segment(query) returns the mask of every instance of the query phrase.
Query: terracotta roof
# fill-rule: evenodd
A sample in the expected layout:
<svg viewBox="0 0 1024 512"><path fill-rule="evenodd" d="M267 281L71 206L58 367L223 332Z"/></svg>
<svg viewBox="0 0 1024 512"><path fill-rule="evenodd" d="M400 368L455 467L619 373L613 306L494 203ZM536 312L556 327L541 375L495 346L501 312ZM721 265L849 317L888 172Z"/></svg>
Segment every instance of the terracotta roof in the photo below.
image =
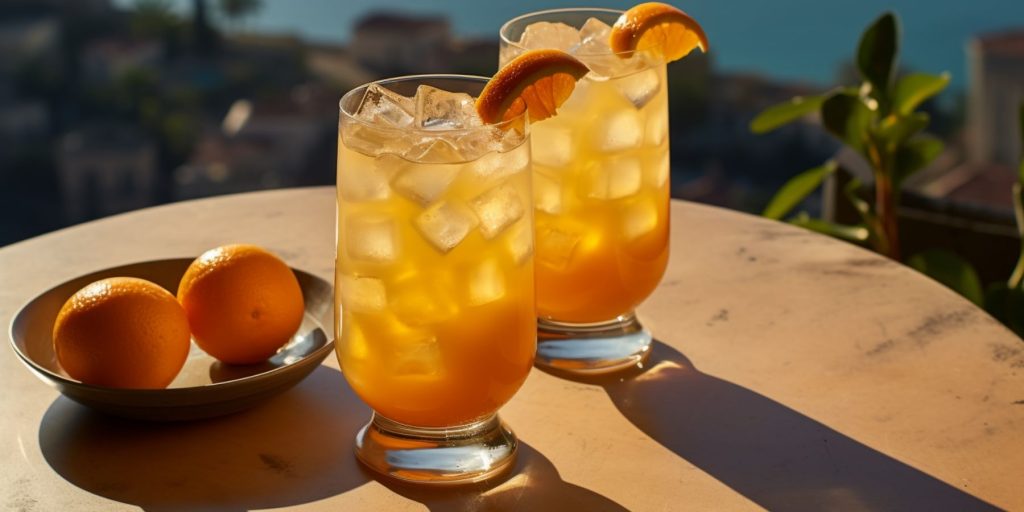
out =
<svg viewBox="0 0 1024 512"><path fill-rule="evenodd" d="M355 31L371 30L413 31L425 28L436 27L447 27L448 25L446 18L438 16L412 16L401 14L386 12L373 12L359 19L355 24Z"/></svg>
<svg viewBox="0 0 1024 512"><path fill-rule="evenodd" d="M950 178L947 189L940 195L959 203L965 203L997 209L1012 210L1012 187L1017 178L1012 169L1004 165L993 163L967 163L950 171L948 175Z"/></svg>
<svg viewBox="0 0 1024 512"><path fill-rule="evenodd" d="M977 37L976 41L986 53L992 53L1024 57L1024 29L1013 29L1004 31L984 34Z"/></svg>

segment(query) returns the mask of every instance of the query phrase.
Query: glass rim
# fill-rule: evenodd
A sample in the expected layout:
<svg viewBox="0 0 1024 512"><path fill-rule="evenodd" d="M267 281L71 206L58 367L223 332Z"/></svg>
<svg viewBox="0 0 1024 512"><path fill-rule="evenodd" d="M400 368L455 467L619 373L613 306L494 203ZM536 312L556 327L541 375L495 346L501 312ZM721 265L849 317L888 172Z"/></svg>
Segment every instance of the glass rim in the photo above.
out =
<svg viewBox="0 0 1024 512"><path fill-rule="evenodd" d="M340 116L346 120L377 130L382 130L394 132L407 132L411 131L435 134L461 134L496 128L504 129L525 118L527 111L498 123L455 129L431 129L412 126L404 127L391 126L381 123L374 123L358 117L356 113L345 108L345 103L349 98L375 84L385 86L389 83L434 80L460 80L481 83L485 85L491 78L478 75L443 73L436 74L416 74L385 78L364 83L351 89L340 98L338 104Z"/></svg>
<svg viewBox="0 0 1024 512"><path fill-rule="evenodd" d="M523 51L528 51L529 49L520 45L517 41L512 41L507 34L509 27L513 24L534 17L541 18L558 14L575 13L583 13L590 12L594 13L615 14L620 16L626 11L617 9L592 7L570 7L566 8L547 9L525 13L515 17L505 22L499 29L499 38L501 42L507 45ZM634 53L633 51L621 52L602 52L578 53L573 55L594 56L607 56L630 55ZM539 19L536 21L548 21L550 20Z"/></svg>

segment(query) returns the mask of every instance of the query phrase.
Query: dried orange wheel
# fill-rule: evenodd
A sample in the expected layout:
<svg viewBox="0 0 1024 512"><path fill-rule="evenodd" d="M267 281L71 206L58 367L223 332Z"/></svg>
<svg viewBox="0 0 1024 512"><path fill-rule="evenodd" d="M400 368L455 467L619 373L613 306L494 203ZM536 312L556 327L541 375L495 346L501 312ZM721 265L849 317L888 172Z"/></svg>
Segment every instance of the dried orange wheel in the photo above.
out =
<svg viewBox="0 0 1024 512"><path fill-rule="evenodd" d="M637 5L623 13L612 28L609 43L612 50L624 58L629 57L635 51L646 51L667 62L671 62L683 58L697 47L703 52L708 52L708 42L703 29L695 20L678 8L660 2L650 2Z"/></svg>
<svg viewBox="0 0 1024 512"><path fill-rule="evenodd" d="M517 117L527 110L531 121L538 121L555 115L556 109L568 99L575 87L575 82L588 73L589 69L580 61L561 50L549 49L529 50L516 57L499 70L484 88L476 102L476 107L479 117L484 123L493 124Z"/></svg>

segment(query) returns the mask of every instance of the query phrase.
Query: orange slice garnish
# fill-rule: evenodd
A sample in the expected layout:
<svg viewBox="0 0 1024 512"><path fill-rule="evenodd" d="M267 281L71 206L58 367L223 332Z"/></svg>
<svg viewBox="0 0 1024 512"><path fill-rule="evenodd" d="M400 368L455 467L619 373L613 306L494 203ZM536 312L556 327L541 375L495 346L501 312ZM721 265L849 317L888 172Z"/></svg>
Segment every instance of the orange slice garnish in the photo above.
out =
<svg viewBox="0 0 1024 512"><path fill-rule="evenodd" d="M486 85L476 101L476 110L483 123L492 124L515 118L527 110L531 121L538 121L555 115L557 109L570 97L577 81L590 71L583 63L561 50L547 49L526 51L509 62L496 73Z"/></svg>
<svg viewBox="0 0 1024 512"><path fill-rule="evenodd" d="M697 47L705 54L708 50L708 41L702 28L694 19L678 8L660 2L650 2L634 6L620 16L611 30L609 42L611 49L621 57L628 58L636 51L647 51L667 63L684 57Z"/></svg>

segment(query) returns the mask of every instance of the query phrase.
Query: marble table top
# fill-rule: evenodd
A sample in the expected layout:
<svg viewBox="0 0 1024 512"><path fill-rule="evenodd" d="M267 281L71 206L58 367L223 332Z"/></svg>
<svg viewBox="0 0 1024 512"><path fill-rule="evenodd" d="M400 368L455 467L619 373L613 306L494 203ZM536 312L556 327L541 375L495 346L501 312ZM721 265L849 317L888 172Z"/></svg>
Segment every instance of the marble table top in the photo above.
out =
<svg viewBox="0 0 1024 512"><path fill-rule="evenodd" d="M354 433L368 419L368 409L352 394L332 356L300 385L251 410L218 419L182 424L145 424L105 417L62 397L26 370L9 346L0 353L0 499L7 510L243 510L293 507L314 510L659 510L1024 509L1024 343L978 308L916 272L856 247L780 223L712 207L672 201L672 257L662 285L638 312L658 340L644 372L591 381L570 381L536 370L501 413L523 442L513 475L498 485L443 491L403 486L375 479L358 465L351 450ZM6 327L21 304L55 284L87 272L136 261L195 256L210 247L237 241L267 246L293 266L330 279L334 272L334 188L324 187L234 195L146 209L61 230L0 249L0 319Z"/></svg>

